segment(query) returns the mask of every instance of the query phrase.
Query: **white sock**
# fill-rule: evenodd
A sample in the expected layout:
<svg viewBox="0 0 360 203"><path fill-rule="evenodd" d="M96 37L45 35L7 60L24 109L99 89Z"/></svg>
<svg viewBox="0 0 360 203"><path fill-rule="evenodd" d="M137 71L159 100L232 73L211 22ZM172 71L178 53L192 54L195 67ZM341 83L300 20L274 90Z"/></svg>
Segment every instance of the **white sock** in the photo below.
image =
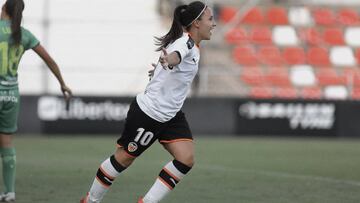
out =
<svg viewBox="0 0 360 203"><path fill-rule="evenodd" d="M153 185L147 193L143 199L144 203L157 203L165 197L171 190L165 185L164 184L158 177Z"/></svg>
<svg viewBox="0 0 360 203"><path fill-rule="evenodd" d="M91 187L91 188L89 192L88 198L89 203L100 203L100 202L103 198L108 189L108 187L105 187L95 178Z"/></svg>
<svg viewBox="0 0 360 203"><path fill-rule="evenodd" d="M95 178L89 192L89 203L100 203L106 193L112 184L115 178L126 168L122 166L116 161L114 156L112 156L106 160L101 164L99 169L98 170Z"/></svg>
<svg viewBox="0 0 360 203"><path fill-rule="evenodd" d="M192 168L187 166L176 160L175 160L171 162L167 163L160 173L158 177L153 185L144 197L143 199L144 203L157 203L161 201L176 185L186 174L186 173Z"/></svg>

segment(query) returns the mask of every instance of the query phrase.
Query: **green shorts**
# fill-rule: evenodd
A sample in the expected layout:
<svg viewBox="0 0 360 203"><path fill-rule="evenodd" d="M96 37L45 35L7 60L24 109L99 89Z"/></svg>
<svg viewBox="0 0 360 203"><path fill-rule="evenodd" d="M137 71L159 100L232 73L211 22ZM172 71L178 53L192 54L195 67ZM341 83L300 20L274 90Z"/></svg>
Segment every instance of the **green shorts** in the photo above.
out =
<svg viewBox="0 0 360 203"><path fill-rule="evenodd" d="M15 133L17 130L17 123L20 104L20 97L18 88L14 89L0 90L0 133L4 133L9 134Z"/></svg>

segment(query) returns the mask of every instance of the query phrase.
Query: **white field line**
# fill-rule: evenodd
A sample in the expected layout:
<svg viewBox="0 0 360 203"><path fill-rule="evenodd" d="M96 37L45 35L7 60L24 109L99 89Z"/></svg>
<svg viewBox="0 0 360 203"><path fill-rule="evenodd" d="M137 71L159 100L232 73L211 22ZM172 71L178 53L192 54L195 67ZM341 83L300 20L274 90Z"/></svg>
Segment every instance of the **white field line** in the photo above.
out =
<svg viewBox="0 0 360 203"><path fill-rule="evenodd" d="M247 173L251 173L263 175L267 176L278 177L288 178L299 179L310 180L324 182L338 184L343 184L347 185L360 187L360 182L358 181L344 180L339 179L320 176L305 175L288 173L284 172L268 171L260 170L242 169L223 166L206 165L202 164L195 164L195 168L197 168L203 170L209 170L225 172L234 172Z"/></svg>

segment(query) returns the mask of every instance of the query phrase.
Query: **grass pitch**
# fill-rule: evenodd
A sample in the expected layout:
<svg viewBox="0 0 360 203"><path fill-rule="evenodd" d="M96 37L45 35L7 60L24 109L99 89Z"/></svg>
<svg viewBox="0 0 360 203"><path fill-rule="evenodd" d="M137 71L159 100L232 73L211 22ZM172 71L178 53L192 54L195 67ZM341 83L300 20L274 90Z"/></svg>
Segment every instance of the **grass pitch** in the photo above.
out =
<svg viewBox="0 0 360 203"><path fill-rule="evenodd" d="M163 202L172 203L319 203L360 203L360 140L297 139L281 138L242 138L219 136L217 138L197 136L195 141L196 147L196 163L194 168ZM17 153L17 203L75 203L87 192L93 180L96 171L100 163L114 152L116 137L112 136L78 136L74 137L66 136L29 136L15 135L15 142ZM160 144L156 143L139 158L135 162L129 169L119 176L106 196L103 203L135 203L138 197L144 195L154 181L162 167L172 159Z"/></svg>

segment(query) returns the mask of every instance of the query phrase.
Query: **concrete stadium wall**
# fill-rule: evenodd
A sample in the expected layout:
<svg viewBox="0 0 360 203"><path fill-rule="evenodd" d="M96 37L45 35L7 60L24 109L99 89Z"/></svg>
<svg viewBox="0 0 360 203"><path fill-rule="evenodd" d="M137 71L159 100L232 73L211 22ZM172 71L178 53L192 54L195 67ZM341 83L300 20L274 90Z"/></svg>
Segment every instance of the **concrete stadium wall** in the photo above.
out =
<svg viewBox="0 0 360 203"><path fill-rule="evenodd" d="M39 39L41 43L49 52L58 64L67 83L77 95L134 95L143 90L147 83L147 72L151 67L151 63L156 62L159 53L155 52L154 37L163 35L166 30L156 9L157 0L101 0L25 0L25 6L23 22L23 26L28 29ZM46 67L43 61L31 50L25 53L19 66L19 82L22 94L59 94L59 85L56 79ZM6 0L0 0L1 4ZM104 86L98 86L99 82Z"/></svg>
<svg viewBox="0 0 360 203"><path fill-rule="evenodd" d="M360 102L344 101L267 100L255 100L231 98L189 98L184 105L184 111L194 134L218 135L231 134L242 135L283 136L314 136L337 137L360 137ZM129 105L133 98L129 97L79 97L73 98L68 108L62 98L54 96L22 96L21 110L19 122L19 133L70 134L121 134Z"/></svg>

